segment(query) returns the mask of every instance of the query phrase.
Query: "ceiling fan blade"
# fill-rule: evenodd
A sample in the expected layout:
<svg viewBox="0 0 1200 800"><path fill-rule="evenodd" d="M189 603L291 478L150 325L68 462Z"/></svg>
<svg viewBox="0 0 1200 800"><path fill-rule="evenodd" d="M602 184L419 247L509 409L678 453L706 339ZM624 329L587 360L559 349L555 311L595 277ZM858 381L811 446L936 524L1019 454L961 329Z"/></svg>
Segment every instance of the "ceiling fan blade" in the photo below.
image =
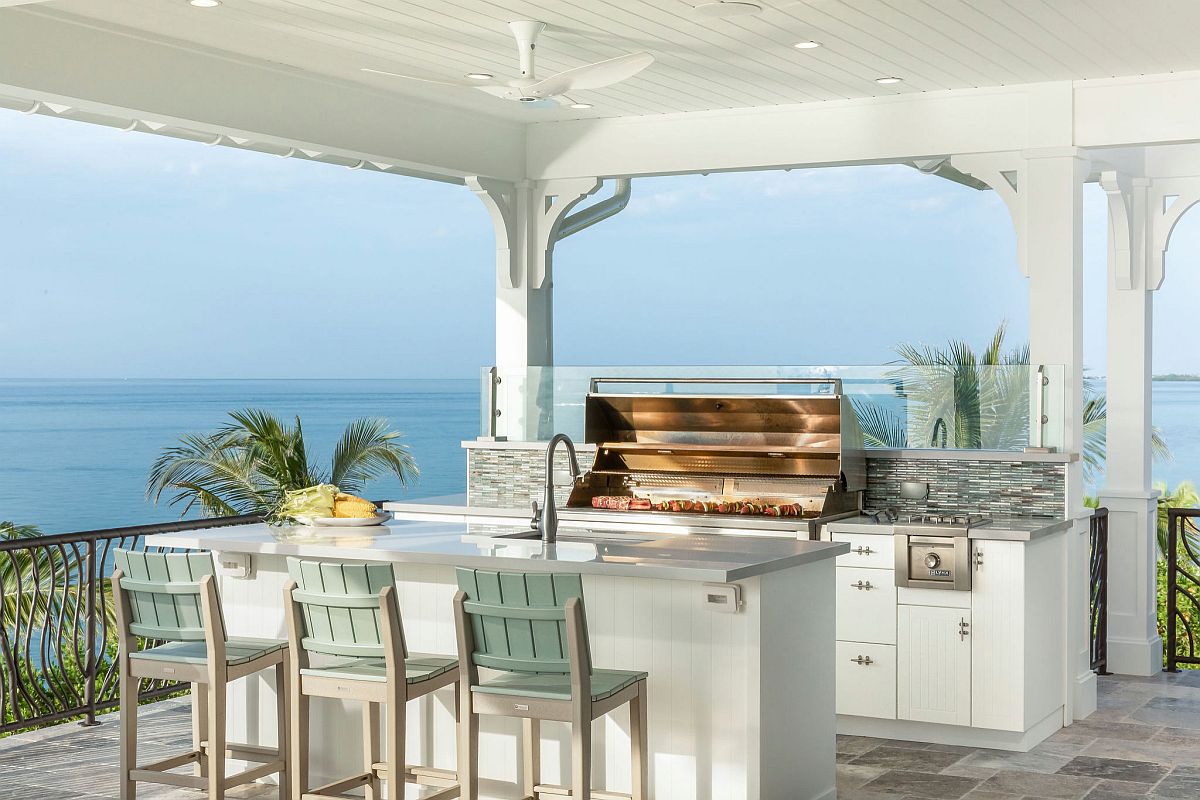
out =
<svg viewBox="0 0 1200 800"><path fill-rule="evenodd" d="M491 88L494 84L485 84L477 82L468 83L464 82L457 82L398 73L371 68L360 68L361 72L377 75L424 83L462 88ZM507 88L495 83L498 88Z"/></svg>
<svg viewBox="0 0 1200 800"><path fill-rule="evenodd" d="M623 81L642 71L654 62L654 56L649 53L634 53L575 68L556 74L524 88L525 96L544 97L568 94L575 90L581 90L601 88Z"/></svg>

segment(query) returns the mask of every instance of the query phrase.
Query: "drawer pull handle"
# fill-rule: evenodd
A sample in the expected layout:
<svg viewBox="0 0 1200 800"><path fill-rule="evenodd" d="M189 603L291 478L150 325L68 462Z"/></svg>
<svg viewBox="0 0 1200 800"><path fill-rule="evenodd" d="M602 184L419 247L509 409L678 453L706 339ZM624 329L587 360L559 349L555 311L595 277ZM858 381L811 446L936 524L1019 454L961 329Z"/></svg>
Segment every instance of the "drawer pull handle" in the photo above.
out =
<svg viewBox="0 0 1200 800"><path fill-rule="evenodd" d="M876 588L868 581L865 582L861 580L853 584L849 584L854 588L860 590L864 590L868 591Z"/></svg>
<svg viewBox="0 0 1200 800"><path fill-rule="evenodd" d="M969 635L969 631L970 623L966 622L964 618L960 622L959 629L960 641L963 641Z"/></svg>
<svg viewBox="0 0 1200 800"><path fill-rule="evenodd" d="M874 663L870 656L865 656L859 655L859 656L849 660L852 662L857 664L861 666L868 666Z"/></svg>
<svg viewBox="0 0 1200 800"><path fill-rule="evenodd" d="M861 556L871 555L874 551L869 547L858 546L854 550L855 553Z"/></svg>

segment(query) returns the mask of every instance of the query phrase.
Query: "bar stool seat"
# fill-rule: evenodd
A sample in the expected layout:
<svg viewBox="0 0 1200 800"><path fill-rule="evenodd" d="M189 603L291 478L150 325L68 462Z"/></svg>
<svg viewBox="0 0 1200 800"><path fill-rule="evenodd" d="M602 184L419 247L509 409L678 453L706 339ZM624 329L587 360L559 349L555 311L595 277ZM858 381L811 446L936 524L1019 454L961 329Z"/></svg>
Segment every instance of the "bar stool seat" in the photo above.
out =
<svg viewBox="0 0 1200 800"><path fill-rule="evenodd" d="M554 674L528 675L517 673L509 673L483 682L471 688L473 693L478 693L563 700L571 700L571 675ZM593 670L591 678L591 698L594 702L608 698L648 677L648 673L616 670Z"/></svg>
<svg viewBox="0 0 1200 800"><path fill-rule="evenodd" d="M300 675L383 682L388 680L388 671L385 658L360 658L300 670ZM410 653L405 660L405 682L410 685L418 684L442 675L456 668L458 659L414 653Z"/></svg>
<svg viewBox="0 0 1200 800"><path fill-rule="evenodd" d="M130 653L130 660L151 660L190 664L207 664L208 656L207 647L204 642L189 641L187 642L170 642L147 649ZM257 639L232 637L227 640L226 663L231 666L242 665L284 649L288 646L287 640Z"/></svg>

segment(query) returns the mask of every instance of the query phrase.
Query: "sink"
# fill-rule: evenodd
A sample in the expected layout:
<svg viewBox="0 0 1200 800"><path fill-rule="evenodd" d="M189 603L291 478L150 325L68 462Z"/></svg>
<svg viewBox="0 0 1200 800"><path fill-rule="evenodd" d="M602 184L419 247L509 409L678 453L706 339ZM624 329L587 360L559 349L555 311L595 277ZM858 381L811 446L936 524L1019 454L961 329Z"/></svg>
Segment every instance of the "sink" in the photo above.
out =
<svg viewBox="0 0 1200 800"><path fill-rule="evenodd" d="M634 545L653 541L659 537L636 536L614 531L610 532L590 530L582 531L578 533L570 532L564 532L560 529L557 539L558 543L603 544L611 544ZM536 529L505 534L500 534L490 538L498 540L515 540L540 541L540 534Z"/></svg>

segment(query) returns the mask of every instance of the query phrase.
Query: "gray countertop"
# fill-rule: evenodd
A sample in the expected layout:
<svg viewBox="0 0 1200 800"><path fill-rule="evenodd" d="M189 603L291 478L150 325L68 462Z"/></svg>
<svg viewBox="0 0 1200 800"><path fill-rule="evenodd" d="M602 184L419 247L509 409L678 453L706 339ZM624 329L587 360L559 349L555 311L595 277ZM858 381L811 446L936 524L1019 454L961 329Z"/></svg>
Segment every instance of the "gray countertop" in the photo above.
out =
<svg viewBox="0 0 1200 800"><path fill-rule="evenodd" d="M721 583L745 579L832 558L850 550L846 544L768 537L738 537L692 533L671 533L631 525L597 530L561 524L558 545L544 546L538 540L510 539L505 537L529 534L528 524L432 521L405 518L377 527L343 528L270 527L262 524L233 526L147 536L146 545L268 555L292 555L312 558L434 564L542 572L567 571L588 574Z"/></svg>
<svg viewBox="0 0 1200 800"><path fill-rule="evenodd" d="M1070 530L1071 520L1056 518L990 515L990 523L970 528L968 532L968 538L986 540L1029 541L1049 535ZM843 532L888 535L893 534L893 524L878 523L873 517L859 516L836 521L827 526L834 530Z"/></svg>

